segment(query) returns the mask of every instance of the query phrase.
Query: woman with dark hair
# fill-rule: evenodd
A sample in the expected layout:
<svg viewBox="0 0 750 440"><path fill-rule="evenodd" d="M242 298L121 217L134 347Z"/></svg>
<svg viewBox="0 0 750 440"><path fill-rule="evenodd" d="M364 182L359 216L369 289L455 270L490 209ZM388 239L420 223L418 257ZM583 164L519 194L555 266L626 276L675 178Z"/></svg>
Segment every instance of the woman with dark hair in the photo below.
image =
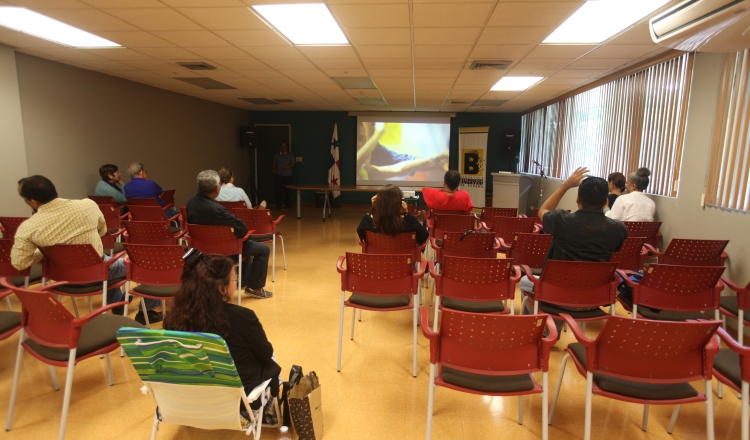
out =
<svg viewBox="0 0 750 440"><path fill-rule="evenodd" d="M272 379L266 391L267 396L278 396L281 367L275 362L273 349L256 314L252 310L230 303L236 289L236 278L232 260L225 256L214 254L205 255L194 249L186 254L184 270L181 279L182 284L174 299L174 304L164 320L164 329L171 330L211 333L221 336L227 343L246 393L250 393L256 387L266 380ZM259 409L261 404L260 398L250 405L253 410ZM268 403L263 413L267 413L270 405Z"/></svg>
<svg viewBox="0 0 750 440"><path fill-rule="evenodd" d="M650 222L654 221L654 216L656 208L654 201L642 193L648 187L650 172L647 168L643 167L628 175L626 186L628 193L617 198L611 209L605 215L610 218L623 221L641 221Z"/></svg>
<svg viewBox="0 0 750 440"><path fill-rule="evenodd" d="M365 231L370 231L390 235L394 235L404 232L415 232L417 241L420 245L426 241L429 235L425 227L412 214L408 213L406 204L403 200L403 194L399 187L389 184L382 187L379 191L377 195L372 198L372 207L370 213L365 214L357 230L358 235L362 241L365 241Z"/></svg>
<svg viewBox="0 0 750 440"><path fill-rule="evenodd" d="M95 190L95 196L110 196L120 205L126 204L127 200L123 191L121 176L117 166L113 164L106 164L99 167L99 172L101 179L97 184Z"/></svg>
<svg viewBox="0 0 750 440"><path fill-rule="evenodd" d="M626 182L626 178L622 173L618 172L614 172L609 175L607 179L608 183L609 193L607 197L608 201L608 208L611 209L615 201L618 197L622 195L625 190Z"/></svg>

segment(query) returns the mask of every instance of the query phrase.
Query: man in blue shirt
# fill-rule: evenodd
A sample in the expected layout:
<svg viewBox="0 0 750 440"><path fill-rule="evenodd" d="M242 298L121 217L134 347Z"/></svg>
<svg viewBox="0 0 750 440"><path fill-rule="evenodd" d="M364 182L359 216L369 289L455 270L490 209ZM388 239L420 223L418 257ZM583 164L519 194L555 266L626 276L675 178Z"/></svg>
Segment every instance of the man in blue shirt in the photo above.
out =
<svg viewBox="0 0 750 440"><path fill-rule="evenodd" d="M289 208L292 206L292 190L285 187L292 184L292 168L296 165L296 160L293 154L288 151L288 147L286 142L282 142L280 146L280 151L275 154L273 159L272 170L275 175L276 191L276 209L282 209L282 203L284 207Z"/></svg>
<svg viewBox="0 0 750 440"><path fill-rule="evenodd" d="M128 172L132 180L124 185L125 198L156 198L160 206L164 206L164 203L160 197L164 191L157 183L151 180L147 180L147 171L142 163L134 162L128 166ZM179 214L176 210L170 208L164 211L169 218Z"/></svg>

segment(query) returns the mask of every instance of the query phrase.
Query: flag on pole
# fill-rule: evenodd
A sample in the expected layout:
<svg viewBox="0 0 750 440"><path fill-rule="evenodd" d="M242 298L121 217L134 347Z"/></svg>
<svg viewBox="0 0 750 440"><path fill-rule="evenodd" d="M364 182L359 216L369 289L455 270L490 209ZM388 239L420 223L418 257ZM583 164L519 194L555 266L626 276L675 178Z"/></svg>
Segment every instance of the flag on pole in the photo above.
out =
<svg viewBox="0 0 750 440"><path fill-rule="evenodd" d="M340 186L340 170L339 149L339 145L337 131L337 124L334 124L334 128L331 146L330 163L328 175L328 180L329 186L336 187ZM340 196L340 191L332 191L332 196L334 199Z"/></svg>

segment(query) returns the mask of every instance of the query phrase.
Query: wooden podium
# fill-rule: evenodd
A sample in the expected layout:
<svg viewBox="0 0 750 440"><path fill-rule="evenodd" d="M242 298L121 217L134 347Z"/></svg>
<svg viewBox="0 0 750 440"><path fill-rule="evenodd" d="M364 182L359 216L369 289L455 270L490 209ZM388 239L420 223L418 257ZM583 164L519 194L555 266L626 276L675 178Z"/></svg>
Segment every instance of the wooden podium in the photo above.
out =
<svg viewBox="0 0 750 440"><path fill-rule="evenodd" d="M528 196L531 185L531 180L528 176L506 172L492 173L493 181L493 192L492 203L493 207L503 207L512 208L514 207L518 209L518 214L527 214Z"/></svg>

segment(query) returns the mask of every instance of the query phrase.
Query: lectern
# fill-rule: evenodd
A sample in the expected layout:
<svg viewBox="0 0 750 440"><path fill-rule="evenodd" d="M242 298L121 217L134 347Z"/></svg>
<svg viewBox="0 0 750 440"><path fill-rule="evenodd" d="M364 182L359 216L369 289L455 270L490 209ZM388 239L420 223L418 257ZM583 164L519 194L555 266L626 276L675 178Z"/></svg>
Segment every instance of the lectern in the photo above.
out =
<svg viewBox="0 0 750 440"><path fill-rule="evenodd" d="M518 214L527 214L528 198L531 185L531 180L528 176L507 172L500 172L498 173L491 173L493 180L493 194L492 201L493 207L506 207L511 208L516 207L518 210Z"/></svg>

